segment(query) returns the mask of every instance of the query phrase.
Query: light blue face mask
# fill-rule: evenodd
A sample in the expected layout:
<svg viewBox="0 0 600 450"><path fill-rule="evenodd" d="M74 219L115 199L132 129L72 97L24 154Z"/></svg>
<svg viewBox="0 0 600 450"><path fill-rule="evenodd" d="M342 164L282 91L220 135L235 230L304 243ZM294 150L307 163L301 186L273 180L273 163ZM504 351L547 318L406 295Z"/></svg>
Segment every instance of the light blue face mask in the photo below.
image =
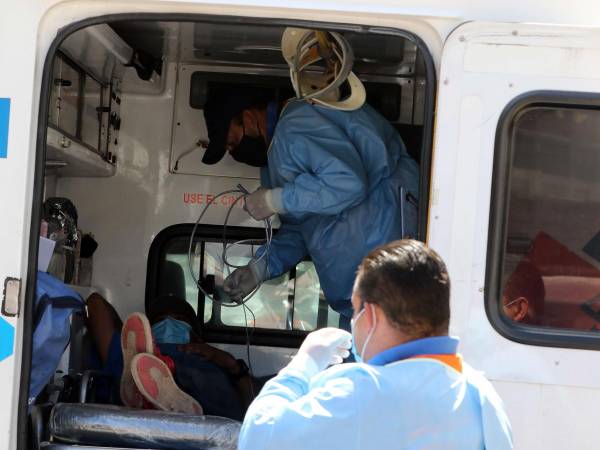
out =
<svg viewBox="0 0 600 450"><path fill-rule="evenodd" d="M354 357L356 362L360 363L364 362L364 354L374 332L376 327L376 318L374 308L373 311L373 328L369 332L364 342L360 354L358 351L355 344L356 340L354 332L355 325L358 321L361 316L366 312L364 307L355 318L351 319L351 325L352 343L351 352Z"/></svg>
<svg viewBox="0 0 600 450"><path fill-rule="evenodd" d="M159 344L186 344L190 342L190 332L192 328L190 324L168 317L152 326L152 333L156 343Z"/></svg>

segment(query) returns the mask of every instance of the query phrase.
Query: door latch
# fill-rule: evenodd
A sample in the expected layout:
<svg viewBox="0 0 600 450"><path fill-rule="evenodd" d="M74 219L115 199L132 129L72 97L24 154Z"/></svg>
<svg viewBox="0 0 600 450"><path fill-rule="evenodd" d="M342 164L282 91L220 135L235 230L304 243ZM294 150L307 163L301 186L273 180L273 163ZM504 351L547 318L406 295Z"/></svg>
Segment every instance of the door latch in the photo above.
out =
<svg viewBox="0 0 600 450"><path fill-rule="evenodd" d="M1 311L3 315L11 317L17 316L19 314L20 306L19 300L20 298L20 294L21 280L16 278L6 277L4 284L3 298Z"/></svg>

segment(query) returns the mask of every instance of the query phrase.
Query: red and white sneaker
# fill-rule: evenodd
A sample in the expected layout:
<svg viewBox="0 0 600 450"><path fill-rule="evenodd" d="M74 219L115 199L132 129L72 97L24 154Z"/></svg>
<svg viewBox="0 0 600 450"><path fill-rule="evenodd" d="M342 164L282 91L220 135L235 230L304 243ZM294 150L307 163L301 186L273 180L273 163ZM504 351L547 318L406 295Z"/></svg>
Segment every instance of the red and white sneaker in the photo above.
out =
<svg viewBox="0 0 600 450"><path fill-rule="evenodd" d="M131 364L131 373L138 390L148 402L149 402L157 409L167 411L171 411L194 415L203 415L203 410L200 404L193 398L178 387L167 364L157 357L147 353L135 355Z"/></svg>
<svg viewBox="0 0 600 450"><path fill-rule="evenodd" d="M132 376L131 366L133 358L138 354L143 353L148 353L153 354L155 351L150 323L145 315L140 313L133 313L124 322L121 334L121 345L123 357L124 368L121 379L120 386L120 393L121 399L124 405L132 408L140 408L144 407L144 398L137 388Z"/></svg>

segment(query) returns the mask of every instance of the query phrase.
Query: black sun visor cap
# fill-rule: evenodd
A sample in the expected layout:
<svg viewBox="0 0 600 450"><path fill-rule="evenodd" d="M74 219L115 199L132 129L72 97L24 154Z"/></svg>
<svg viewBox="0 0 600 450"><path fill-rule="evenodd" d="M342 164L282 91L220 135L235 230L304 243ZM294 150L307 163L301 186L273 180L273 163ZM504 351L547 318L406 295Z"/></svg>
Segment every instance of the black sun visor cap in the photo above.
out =
<svg viewBox="0 0 600 450"><path fill-rule="evenodd" d="M261 107L266 105L272 96L267 90L249 86L229 86L211 90L203 110L207 128L209 143L203 157L202 162L209 165L215 164L221 160L225 153L226 149L226 142L231 120L240 114L243 110L254 107Z"/></svg>

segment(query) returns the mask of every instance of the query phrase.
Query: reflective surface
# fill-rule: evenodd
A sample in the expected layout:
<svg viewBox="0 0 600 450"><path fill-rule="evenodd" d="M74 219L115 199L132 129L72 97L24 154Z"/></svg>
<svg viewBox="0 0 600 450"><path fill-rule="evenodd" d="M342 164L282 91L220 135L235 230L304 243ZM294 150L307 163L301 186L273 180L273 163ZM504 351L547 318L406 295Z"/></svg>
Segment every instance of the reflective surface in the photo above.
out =
<svg viewBox="0 0 600 450"><path fill-rule="evenodd" d="M328 307L323 297L316 271L313 262L303 261L298 264L294 270L279 277L264 282L260 289L247 301L246 315L243 308L214 305L212 299L204 298L204 307L203 322L216 326L252 326L269 329L312 331L317 328L320 319L323 325L338 326L339 315ZM185 299L198 312L198 290L189 272L187 251L188 247L188 239L176 238L166 246L164 257L160 264L158 287L158 293L174 295ZM202 273L202 278L214 277L214 285L222 288L224 280L233 270L222 263L222 244L215 242L198 242L193 255L193 266L195 271ZM232 247L228 252L228 263L235 265L247 265L259 246L241 244ZM319 308L324 309L319 318Z"/></svg>
<svg viewBox="0 0 600 450"><path fill-rule="evenodd" d="M77 404L64 404L56 404L51 414L49 427L52 437L56 440L77 444L97 445L111 447L171 449L178 450L217 448L222 449L237 449L237 438L240 426L239 422L227 418L211 416L194 416L170 412L151 410L139 410L109 405Z"/></svg>
<svg viewBox="0 0 600 450"><path fill-rule="evenodd" d="M520 322L543 326L597 331L600 323L600 110L536 107L527 109L516 117L512 139L514 154L511 178L509 213L504 271L504 295L502 309L509 317Z"/></svg>

